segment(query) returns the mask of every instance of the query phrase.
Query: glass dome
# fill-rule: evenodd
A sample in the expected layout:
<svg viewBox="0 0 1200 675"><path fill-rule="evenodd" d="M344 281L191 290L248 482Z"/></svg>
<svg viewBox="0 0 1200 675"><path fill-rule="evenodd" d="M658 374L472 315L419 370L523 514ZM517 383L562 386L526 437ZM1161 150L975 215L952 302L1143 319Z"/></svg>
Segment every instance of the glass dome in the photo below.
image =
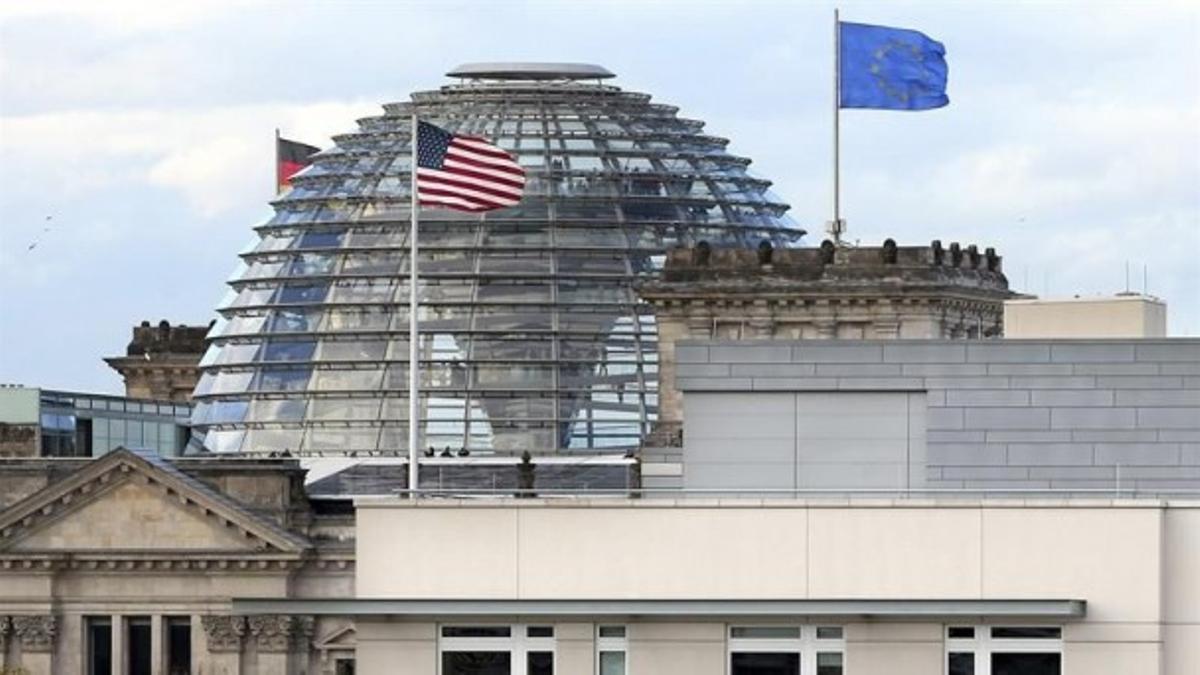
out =
<svg viewBox="0 0 1200 675"><path fill-rule="evenodd" d="M705 241L719 245L795 244L803 233L785 214L788 207L768 191L770 183L747 172L749 160L726 152L727 140L703 133L703 122L677 116L677 108L600 82L607 70L575 64L556 72L550 64L473 64L455 72L459 83L413 94L412 101L385 105L383 115L358 121L358 130L334 138L335 146L319 153L278 200L229 284L195 393L194 428L210 452L280 452L314 456L407 454L409 171L411 114L451 131L484 136L516 156L527 172L526 196L518 206L480 215L425 208L420 212L420 446L500 455L622 451L637 446L657 417L657 337L654 317L632 290L636 280L659 271L665 249Z"/></svg>

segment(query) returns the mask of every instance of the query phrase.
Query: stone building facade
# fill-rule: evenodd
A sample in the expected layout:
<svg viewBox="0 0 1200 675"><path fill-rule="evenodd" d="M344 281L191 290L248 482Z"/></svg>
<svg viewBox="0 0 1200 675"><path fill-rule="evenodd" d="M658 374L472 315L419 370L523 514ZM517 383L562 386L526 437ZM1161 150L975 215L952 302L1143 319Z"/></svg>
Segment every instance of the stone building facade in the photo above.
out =
<svg viewBox="0 0 1200 675"><path fill-rule="evenodd" d="M348 509L310 503L303 491L303 470L293 461L164 460L156 456L120 450L95 460L8 460L0 473L0 649L4 667L21 668L33 675L93 675L121 673L226 675L336 673L339 661L352 663L355 633L345 618L296 615L233 616L230 610L233 597L345 597L353 594L354 528Z"/></svg>
<svg viewBox="0 0 1200 675"><path fill-rule="evenodd" d="M179 401L189 401L199 377L198 365L205 349L205 338L211 326L171 325L164 320L153 326L147 321L133 328L133 337L124 356L105 358L106 363L120 374L125 382L127 398Z"/></svg>
<svg viewBox="0 0 1200 675"><path fill-rule="evenodd" d="M741 248L714 248L705 243L668 252L662 277L639 285L639 296L654 308L659 331L659 421L651 445L669 442L682 420L681 397L675 386L674 343L688 339L768 340L845 339L976 339L1002 336L1004 300L1015 297L1003 273L1002 260L991 247L980 253L978 246L953 243L945 249L939 240L928 246L898 246L890 238L878 247L838 247L826 240L819 247L775 249L766 241L756 250Z"/></svg>

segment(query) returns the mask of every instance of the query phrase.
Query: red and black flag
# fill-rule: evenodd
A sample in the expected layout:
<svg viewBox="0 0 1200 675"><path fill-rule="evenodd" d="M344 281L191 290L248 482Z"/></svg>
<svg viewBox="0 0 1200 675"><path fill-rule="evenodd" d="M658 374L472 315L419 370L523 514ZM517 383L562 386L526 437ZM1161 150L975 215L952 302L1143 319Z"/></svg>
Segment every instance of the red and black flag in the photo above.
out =
<svg viewBox="0 0 1200 675"><path fill-rule="evenodd" d="M276 135L276 177L277 191L282 191L290 186L290 178L312 162L311 156L318 152L319 148L302 143L282 138Z"/></svg>

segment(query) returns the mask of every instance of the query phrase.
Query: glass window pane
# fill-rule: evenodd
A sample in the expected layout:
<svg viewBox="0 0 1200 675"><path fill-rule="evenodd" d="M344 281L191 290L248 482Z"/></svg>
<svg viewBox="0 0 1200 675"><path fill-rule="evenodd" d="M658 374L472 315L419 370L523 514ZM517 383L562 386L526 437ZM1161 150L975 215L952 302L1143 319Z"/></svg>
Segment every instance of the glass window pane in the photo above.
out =
<svg viewBox="0 0 1200 675"><path fill-rule="evenodd" d="M843 675L843 654L839 652L822 652L817 654L817 675Z"/></svg>
<svg viewBox="0 0 1200 675"><path fill-rule="evenodd" d="M550 638L554 637L554 626L529 626L526 633L528 638Z"/></svg>
<svg viewBox="0 0 1200 675"><path fill-rule="evenodd" d="M495 652L473 651L469 652L442 652L442 675L511 675L511 657L509 652Z"/></svg>
<svg viewBox="0 0 1200 675"><path fill-rule="evenodd" d="M511 626L443 626L441 631L444 638L506 638L511 637Z"/></svg>
<svg viewBox="0 0 1200 675"><path fill-rule="evenodd" d="M800 628L797 626L735 626L730 629L730 638L785 639L800 639Z"/></svg>
<svg viewBox="0 0 1200 675"><path fill-rule="evenodd" d="M603 651L599 653L599 675L626 675L626 654L622 651Z"/></svg>
<svg viewBox="0 0 1200 675"><path fill-rule="evenodd" d="M973 639L975 635L975 631L974 627L969 627L953 626L948 628L948 637L951 639Z"/></svg>
<svg viewBox="0 0 1200 675"><path fill-rule="evenodd" d="M598 630L598 634L600 638L624 638L626 635L626 626L607 626L601 625Z"/></svg>
<svg viewBox="0 0 1200 675"><path fill-rule="evenodd" d="M1061 627L1033 626L1031 627L992 627L991 634L994 639L1061 639Z"/></svg>
<svg viewBox="0 0 1200 675"><path fill-rule="evenodd" d="M991 675L1061 675L1061 654L1055 653L993 653L991 657Z"/></svg>
<svg viewBox="0 0 1200 675"><path fill-rule="evenodd" d="M553 675L554 671L554 660L552 652L539 652L527 652L527 675Z"/></svg>
<svg viewBox="0 0 1200 675"><path fill-rule="evenodd" d="M796 653L772 652L757 653L743 652L734 652L731 656L731 675L800 675L800 655Z"/></svg>
<svg viewBox="0 0 1200 675"><path fill-rule="evenodd" d="M817 639L843 639L843 629L839 626L820 626L816 628L816 635Z"/></svg>
<svg viewBox="0 0 1200 675"><path fill-rule="evenodd" d="M948 675L975 675L975 657L974 653L968 652L953 652L948 655Z"/></svg>

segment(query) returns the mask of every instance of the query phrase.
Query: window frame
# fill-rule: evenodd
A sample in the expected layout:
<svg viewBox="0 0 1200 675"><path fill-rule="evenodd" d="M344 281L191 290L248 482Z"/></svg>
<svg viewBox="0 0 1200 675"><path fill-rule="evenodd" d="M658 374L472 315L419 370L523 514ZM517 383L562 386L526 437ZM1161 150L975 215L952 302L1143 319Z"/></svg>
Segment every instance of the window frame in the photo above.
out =
<svg viewBox="0 0 1200 675"><path fill-rule="evenodd" d="M949 675L949 662L951 653L974 653L975 671L973 675L991 675L991 655L996 654L1058 654L1060 658L1060 674L1068 672L1064 649L1063 626L1058 624L1015 623L974 625L966 624L946 624L943 628L943 637L945 646L943 658L943 675ZM994 638L991 631L998 628L1056 628L1060 631L1058 638ZM969 627L975 632L972 638L950 638L950 630Z"/></svg>
<svg viewBox="0 0 1200 675"><path fill-rule="evenodd" d="M596 623L595 628L595 667L594 672L598 675L602 675L601 666L601 653L619 652L624 654L624 671L621 675L630 675L629 662L628 626L624 624L606 624ZM602 635L603 630L610 628L621 628L621 637L607 637Z"/></svg>
<svg viewBox="0 0 1200 675"><path fill-rule="evenodd" d="M557 642L557 626L552 622L525 623L517 624L494 622L455 622L453 623L438 623L437 628L437 674L443 675L443 654L449 652L500 652L507 651L510 656L511 675L527 675L529 652L550 652L554 671L558 673ZM506 627L510 629L509 637L443 637L444 629L463 627ZM549 637L528 637L528 628L547 626L553 628L553 634Z"/></svg>
<svg viewBox="0 0 1200 675"><path fill-rule="evenodd" d="M846 652L845 627L840 624L803 624L752 623L748 624L726 624L726 672L733 674L733 654L738 653L797 653L800 657L800 675L816 675L818 653L839 653L842 657L842 669L845 674ZM798 638L755 638L733 637L734 630L740 628L798 628ZM817 638L818 628L839 628L840 638Z"/></svg>

